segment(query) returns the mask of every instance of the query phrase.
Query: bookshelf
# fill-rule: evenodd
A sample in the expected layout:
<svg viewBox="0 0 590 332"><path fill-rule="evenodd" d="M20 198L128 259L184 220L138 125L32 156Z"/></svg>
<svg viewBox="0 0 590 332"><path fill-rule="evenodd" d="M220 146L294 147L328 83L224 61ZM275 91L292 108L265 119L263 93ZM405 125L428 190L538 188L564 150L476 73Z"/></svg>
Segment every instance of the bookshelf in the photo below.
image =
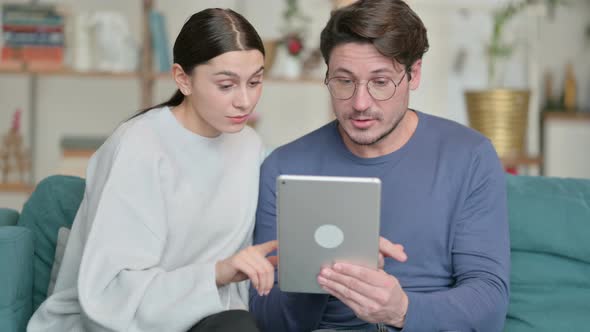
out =
<svg viewBox="0 0 590 332"><path fill-rule="evenodd" d="M321 85L325 82L322 79L311 77L288 78L276 76L268 75L268 77L265 73L264 82L277 83L282 83L305 84L310 84ZM154 77L155 80L172 80L172 77L170 73L156 73Z"/></svg>
<svg viewBox="0 0 590 332"><path fill-rule="evenodd" d="M133 72L77 71L66 67L31 67L18 63L0 62L0 76L26 78L25 100L28 104L27 110L26 127L30 129L23 133L31 152L31 164L33 165L28 183L35 184L42 177L39 165L47 159L47 154L43 154L45 150L40 135L46 135L40 130L45 114L41 99L45 92L44 79L63 78L69 78L95 80L125 80L138 83L133 92L138 100L137 105L141 108L153 105L161 96L157 95L159 81L165 84L173 83L172 76L169 72L158 72L155 66L155 54L151 52L141 52L138 70ZM154 8L155 0L138 0L131 5L133 10L140 14L139 26L140 28L139 49L152 50L152 43L149 17L151 12ZM277 77L267 75L264 82L284 90L290 90L293 86L307 91L309 87L316 85L323 86L323 80L319 78L304 77L293 79ZM0 186L0 192L23 192L14 186ZM251 125L257 125L253 121ZM127 81L120 84L127 84ZM272 109L276 108L273 104Z"/></svg>
<svg viewBox="0 0 590 332"><path fill-rule="evenodd" d="M70 76L77 77L100 78L111 78L132 79L136 79L140 78L140 72L112 72L90 71L83 72L81 71L76 71L68 68L52 69L29 69L23 68L15 69L2 67L0 64L0 74L26 75L28 76L32 75L39 76Z"/></svg>
<svg viewBox="0 0 590 332"><path fill-rule="evenodd" d="M150 29L149 28L149 14L154 4L154 0L139 0L141 15L141 27L140 48L150 52L141 52L141 58L137 72L78 71L65 67L47 66L28 66L22 63L10 62L0 62L0 75L14 75L27 76L29 80L28 102L29 106L28 140L30 145L31 163L30 178L28 183L0 183L0 193L30 193L34 187L29 184L35 184L38 180L35 173L35 168L37 152L37 141L36 132L39 127L37 94L38 93L38 78L59 76L98 79L129 79L138 81L140 89L140 104L142 108L153 104L154 84L158 74L154 72Z"/></svg>

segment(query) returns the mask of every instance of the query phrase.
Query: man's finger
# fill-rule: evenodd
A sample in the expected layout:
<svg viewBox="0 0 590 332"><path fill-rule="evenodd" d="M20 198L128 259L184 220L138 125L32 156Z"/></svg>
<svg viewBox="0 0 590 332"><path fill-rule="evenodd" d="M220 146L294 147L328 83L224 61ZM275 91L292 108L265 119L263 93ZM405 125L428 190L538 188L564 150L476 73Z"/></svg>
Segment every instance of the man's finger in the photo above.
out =
<svg viewBox="0 0 590 332"><path fill-rule="evenodd" d="M337 298L356 312L360 312L360 308L366 307L370 304L375 304L375 302L370 298L359 292L359 289L354 289L349 287L343 283L330 279L323 277L321 274L318 278L318 281L323 288L327 291L333 296Z"/></svg>
<svg viewBox="0 0 590 332"><path fill-rule="evenodd" d="M369 280L376 277L372 275L367 275L365 279L361 279L350 276L346 274L340 273L332 269L326 268L321 270L320 276L329 282L331 287L341 291L343 290L337 285L342 285L342 288L348 289L365 297L369 298L373 298L375 294L380 292L380 289L374 286L375 281ZM377 277L381 277L380 275Z"/></svg>
<svg viewBox="0 0 590 332"><path fill-rule="evenodd" d="M357 265L344 263L337 263L333 266L332 270L337 272L333 274L337 277L340 276L350 277L370 286L381 287L386 287L388 283L388 279L389 275L381 270L376 270ZM334 277L330 277L331 280ZM367 293L364 294L368 295Z"/></svg>
<svg viewBox="0 0 590 332"><path fill-rule="evenodd" d="M395 244L384 238L380 236L379 243L379 251L386 257L390 257L397 260L401 262L405 262L407 260L407 256L402 245Z"/></svg>

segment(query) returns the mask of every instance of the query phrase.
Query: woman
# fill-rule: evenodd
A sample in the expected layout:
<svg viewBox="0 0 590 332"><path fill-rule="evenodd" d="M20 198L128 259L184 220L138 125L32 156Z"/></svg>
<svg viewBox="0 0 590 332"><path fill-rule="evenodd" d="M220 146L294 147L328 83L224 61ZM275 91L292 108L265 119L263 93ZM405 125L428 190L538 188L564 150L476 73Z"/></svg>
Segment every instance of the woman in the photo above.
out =
<svg viewBox="0 0 590 332"><path fill-rule="evenodd" d="M250 247L257 197L259 166L263 158L263 149L260 139L246 123L260 97L262 87L264 50L260 37L247 20L231 10L208 9L193 15L184 25L175 42L173 74L178 90L169 101L140 113L119 127L91 159L88 169L85 195L74 222L54 292L41 306L29 323L28 331L201 331L210 330L256 331L255 324L247 312L247 285L242 281L249 279L260 294L267 294L273 286L275 259L264 257L276 248L276 241Z"/></svg>

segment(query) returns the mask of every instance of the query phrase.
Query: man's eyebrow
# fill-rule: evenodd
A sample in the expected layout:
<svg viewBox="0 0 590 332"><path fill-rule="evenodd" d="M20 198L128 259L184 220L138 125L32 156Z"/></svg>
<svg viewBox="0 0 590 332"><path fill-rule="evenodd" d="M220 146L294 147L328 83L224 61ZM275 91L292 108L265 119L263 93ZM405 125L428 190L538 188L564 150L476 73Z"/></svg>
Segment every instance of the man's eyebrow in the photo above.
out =
<svg viewBox="0 0 590 332"><path fill-rule="evenodd" d="M371 73L376 74L381 73L385 73L385 72L394 74L398 73L393 70L389 68L382 68L378 69L371 71Z"/></svg>
<svg viewBox="0 0 590 332"><path fill-rule="evenodd" d="M349 70L339 67L341 68L337 68L334 72L334 73L338 73L340 72L346 74L353 75L353 73Z"/></svg>

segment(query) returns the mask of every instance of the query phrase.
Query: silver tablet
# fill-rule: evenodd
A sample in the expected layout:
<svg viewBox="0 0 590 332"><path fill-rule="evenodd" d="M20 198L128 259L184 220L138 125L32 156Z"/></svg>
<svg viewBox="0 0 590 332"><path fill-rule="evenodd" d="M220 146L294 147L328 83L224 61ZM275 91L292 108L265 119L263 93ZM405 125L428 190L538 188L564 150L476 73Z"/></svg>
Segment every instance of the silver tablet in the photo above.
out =
<svg viewBox="0 0 590 332"><path fill-rule="evenodd" d="M279 286L282 291L308 293L325 293L316 280L322 266L329 265L339 261L352 263L374 268L378 267L378 251L380 220L381 181L375 178L310 176L282 175L277 178L277 211L279 251Z"/></svg>

